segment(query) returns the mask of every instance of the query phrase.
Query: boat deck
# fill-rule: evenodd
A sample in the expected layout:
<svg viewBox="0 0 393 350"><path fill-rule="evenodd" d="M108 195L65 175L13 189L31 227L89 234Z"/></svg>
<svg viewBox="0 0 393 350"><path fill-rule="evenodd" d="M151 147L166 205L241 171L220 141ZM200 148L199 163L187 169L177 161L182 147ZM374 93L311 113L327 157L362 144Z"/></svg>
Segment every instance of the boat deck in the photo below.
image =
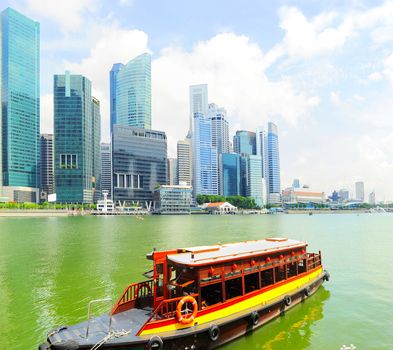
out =
<svg viewBox="0 0 393 350"><path fill-rule="evenodd" d="M52 335L49 338L52 344L73 340L81 346L95 345L108 335L109 327L109 314L104 314L94 318L91 318L89 327L88 338L86 338L86 334L88 322L87 321L71 326ZM123 332L125 335L118 337L113 337L106 343L120 343L140 340L140 337L135 336L139 329L143 326L150 316L152 312L152 308L138 309L134 308L114 315L112 316L111 327L111 331L116 332Z"/></svg>

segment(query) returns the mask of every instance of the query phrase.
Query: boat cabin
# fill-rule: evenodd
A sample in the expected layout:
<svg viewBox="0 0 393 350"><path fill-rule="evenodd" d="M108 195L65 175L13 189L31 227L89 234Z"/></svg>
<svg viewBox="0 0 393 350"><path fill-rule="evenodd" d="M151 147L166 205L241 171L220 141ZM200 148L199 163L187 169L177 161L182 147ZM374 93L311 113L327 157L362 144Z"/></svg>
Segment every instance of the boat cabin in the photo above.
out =
<svg viewBox="0 0 393 350"><path fill-rule="evenodd" d="M307 253L307 243L285 238L269 238L262 240L174 249L167 251L154 251L146 256L153 261L153 270L145 274L150 280L129 285L112 310L112 315L133 308L150 308L152 312L151 321L176 317L176 308L180 300L186 296L192 296L196 301L198 312L249 294L262 292L273 288L279 284L283 284L321 266L321 253Z"/></svg>

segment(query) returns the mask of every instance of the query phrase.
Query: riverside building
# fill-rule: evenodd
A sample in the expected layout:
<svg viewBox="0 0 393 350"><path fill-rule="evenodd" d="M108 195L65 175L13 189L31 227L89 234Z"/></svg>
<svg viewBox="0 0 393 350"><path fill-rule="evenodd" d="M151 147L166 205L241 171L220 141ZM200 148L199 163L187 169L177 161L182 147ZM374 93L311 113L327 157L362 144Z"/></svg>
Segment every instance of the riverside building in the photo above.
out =
<svg viewBox="0 0 393 350"><path fill-rule="evenodd" d="M101 193L101 199L105 190L108 198L112 199L112 164L111 143L101 143L100 148L101 150L100 155L101 163L100 161L101 169L100 185Z"/></svg>
<svg viewBox="0 0 393 350"><path fill-rule="evenodd" d="M192 187L181 184L179 185L162 185L158 187L154 190L154 195L155 213L162 214L190 214L191 210L192 196Z"/></svg>
<svg viewBox="0 0 393 350"><path fill-rule="evenodd" d="M76 203L93 203L95 188L95 178L99 177L95 172L97 168L95 165L96 155L99 150L97 143L99 132L100 118L98 101L91 96L91 82L85 77L81 75L72 75L68 71L63 75L54 75L54 116L55 162L55 183L57 198L57 202Z"/></svg>
<svg viewBox="0 0 393 350"><path fill-rule="evenodd" d="M162 185L166 185L167 181L166 175L167 153L167 138L164 132L143 129L120 125L114 125L113 129L112 138L113 198L116 205L133 204L138 204L143 206L150 210L153 202L153 193L156 186Z"/></svg>
<svg viewBox="0 0 393 350"><path fill-rule="evenodd" d="M10 7L1 12L0 33L0 67L1 71L0 84L1 100L2 106L0 110L0 196L10 201L21 202L38 202L39 198L40 178L40 81L39 77L40 69L40 27L39 23L28 18Z"/></svg>

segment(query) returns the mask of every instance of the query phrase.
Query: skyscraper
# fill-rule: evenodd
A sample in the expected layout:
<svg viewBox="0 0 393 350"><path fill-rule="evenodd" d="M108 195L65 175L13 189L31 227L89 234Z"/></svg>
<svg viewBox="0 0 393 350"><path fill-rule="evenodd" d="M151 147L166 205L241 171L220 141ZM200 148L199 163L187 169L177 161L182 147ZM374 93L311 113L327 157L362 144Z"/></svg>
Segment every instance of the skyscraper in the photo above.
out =
<svg viewBox="0 0 393 350"><path fill-rule="evenodd" d="M209 113L208 115L211 122L211 129L212 147L215 147L217 150L217 154L228 153L230 152L229 135L229 131L228 122L226 119L226 112L225 108L218 107L215 103L209 103Z"/></svg>
<svg viewBox="0 0 393 350"><path fill-rule="evenodd" d="M376 203L376 199L375 192L371 192L369 195L369 204L371 205L375 205Z"/></svg>
<svg viewBox="0 0 393 350"><path fill-rule="evenodd" d="M262 161L261 157L257 155L246 155L247 173L247 189L246 193L248 197L254 198L256 204L261 207L264 203L263 202L263 187L261 163Z"/></svg>
<svg viewBox="0 0 393 350"><path fill-rule="evenodd" d="M277 126L273 122L269 122L267 126L266 140L267 154L266 152L264 163L266 166L265 175L266 173L267 199L269 203L281 203L281 187L280 164L279 149L278 134L278 130Z"/></svg>
<svg viewBox="0 0 393 350"><path fill-rule="evenodd" d="M248 131L242 130L236 132L235 136L233 138L233 144L234 152L240 154L256 155L257 154L256 149L256 134L257 133Z"/></svg>
<svg viewBox="0 0 393 350"><path fill-rule="evenodd" d="M211 140L211 121L202 114L195 112L194 117L192 142L193 146L192 150L193 154L193 183L194 195L203 194L218 194L218 161L216 148L212 147Z"/></svg>
<svg viewBox="0 0 393 350"><path fill-rule="evenodd" d="M363 202L364 202L364 182L356 182L355 184L355 188L356 200Z"/></svg>
<svg viewBox="0 0 393 350"><path fill-rule="evenodd" d="M166 174L167 152L167 140L164 132L119 125L115 125L113 130L112 139L113 199L118 204L137 202L145 207L150 208L153 200L153 192L155 187L159 185L166 185L167 181Z"/></svg>
<svg viewBox="0 0 393 350"><path fill-rule="evenodd" d="M206 118L208 114L208 84L200 84L198 85L194 85L190 86L189 90L190 112L190 130L192 133L193 129L194 117L195 113L202 115Z"/></svg>
<svg viewBox="0 0 393 350"><path fill-rule="evenodd" d="M116 105L116 92L117 76L118 72L125 66L121 63L115 63L112 68L110 72L110 131L112 134L113 128L113 124L114 126L117 122Z"/></svg>
<svg viewBox="0 0 393 350"><path fill-rule="evenodd" d="M188 135L185 140L179 140L177 143L177 179L179 184L185 183L188 187L192 185L192 143L191 139Z"/></svg>
<svg viewBox="0 0 393 350"><path fill-rule="evenodd" d="M94 191L95 159L96 155L95 150L98 132L97 127L97 120L99 113L97 102L93 102L91 94L91 82L86 78L80 75L71 75L68 71L63 75L54 75L54 127L55 149L55 183L57 198L57 202L89 203L93 202Z"/></svg>
<svg viewBox="0 0 393 350"><path fill-rule="evenodd" d="M220 155L220 166L221 182L220 180L221 188L220 193L225 196L232 196L241 195L241 191L240 162L240 155L236 153L224 153Z"/></svg>
<svg viewBox="0 0 393 350"><path fill-rule="evenodd" d="M0 66L1 70L0 89L2 105L0 112L0 193L11 201L24 202L35 202L39 200L40 174L40 82L39 78L40 72L40 24L28 18L11 8L8 8L1 13L0 36Z"/></svg>
<svg viewBox="0 0 393 350"><path fill-rule="evenodd" d="M100 147L101 149L100 155L101 159L101 168L100 185L101 195L103 191L108 191L108 198L112 198L112 163L111 144L109 143L101 143Z"/></svg>
<svg viewBox="0 0 393 350"><path fill-rule="evenodd" d="M101 160L100 153L101 131L101 122L100 105L100 101L94 97L92 97L92 138L93 146L92 144L93 160L93 194L95 202L101 198L101 190L100 186L101 178L100 180L101 174Z"/></svg>
<svg viewBox="0 0 393 350"><path fill-rule="evenodd" d="M170 185L177 185L177 159L175 158L168 158L167 161L167 184Z"/></svg>
<svg viewBox="0 0 393 350"><path fill-rule="evenodd" d="M111 103L115 103L115 110L112 118L112 108L111 115L113 124L116 124L147 129L151 129L151 54L145 53L136 57L123 66L116 65L112 68L111 77L114 76L112 82L115 86L112 91L115 95L115 100L111 99Z"/></svg>
<svg viewBox="0 0 393 350"><path fill-rule="evenodd" d="M40 141L40 198L43 202L48 200L48 195L54 193L54 151L53 134L41 134Z"/></svg>

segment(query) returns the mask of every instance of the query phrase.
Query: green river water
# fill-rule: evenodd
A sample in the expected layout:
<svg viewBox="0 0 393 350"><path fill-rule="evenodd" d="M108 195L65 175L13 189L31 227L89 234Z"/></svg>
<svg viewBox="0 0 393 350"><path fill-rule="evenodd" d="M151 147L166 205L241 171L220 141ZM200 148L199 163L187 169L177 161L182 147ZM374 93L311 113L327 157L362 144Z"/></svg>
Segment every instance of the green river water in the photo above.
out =
<svg viewBox="0 0 393 350"><path fill-rule="evenodd" d="M150 263L144 256L154 248L161 249L263 238L270 236L285 236L309 242L309 252L322 250L324 268L330 272L332 279L308 300L265 326L224 346L222 350L248 349L339 349L344 344L353 344L359 349L393 349L393 214L338 214L334 215L182 216L151 216L142 221L132 217L12 218L0 218L0 349L37 349L37 345L45 339L46 332L58 325L78 323L86 319L88 302L93 299L118 296L129 283L142 280L141 273L150 268ZM101 306L95 313L103 312L105 307Z"/></svg>

